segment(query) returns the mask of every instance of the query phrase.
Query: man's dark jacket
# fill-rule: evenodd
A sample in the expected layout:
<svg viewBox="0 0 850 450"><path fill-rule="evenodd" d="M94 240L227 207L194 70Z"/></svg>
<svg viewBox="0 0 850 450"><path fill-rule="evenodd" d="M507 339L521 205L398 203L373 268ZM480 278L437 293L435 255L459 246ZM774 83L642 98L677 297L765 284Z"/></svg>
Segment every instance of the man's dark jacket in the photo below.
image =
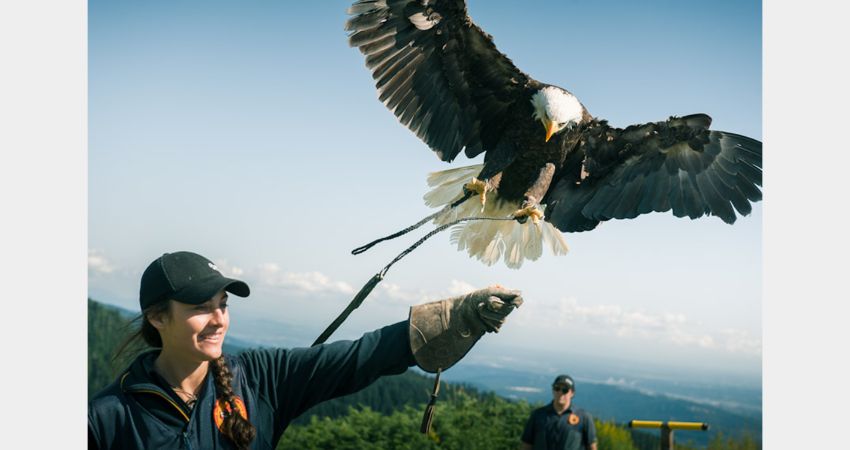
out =
<svg viewBox="0 0 850 450"><path fill-rule="evenodd" d="M226 358L233 374L232 389L245 404L249 420L258 430L251 449L274 449L288 424L306 410L319 402L355 392L367 386L382 375L399 374L415 363L409 347L408 322L404 321L366 334L356 341L341 341L309 348L249 350ZM141 354L118 379L94 397L89 404L89 447L100 449L231 449L236 448L218 429L213 417L216 397L212 373L208 373L193 409L189 409L153 369L158 350Z"/></svg>

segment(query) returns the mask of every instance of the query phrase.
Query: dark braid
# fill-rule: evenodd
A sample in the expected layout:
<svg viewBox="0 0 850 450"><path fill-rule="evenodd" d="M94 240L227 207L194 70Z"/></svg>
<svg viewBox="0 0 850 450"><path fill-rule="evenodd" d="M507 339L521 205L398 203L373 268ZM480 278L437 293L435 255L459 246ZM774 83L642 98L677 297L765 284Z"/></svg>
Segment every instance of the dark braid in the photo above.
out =
<svg viewBox="0 0 850 450"><path fill-rule="evenodd" d="M238 412L231 384L233 377L223 355L210 363L210 368L213 373L213 377L218 395L216 401L224 401L231 407L229 412L222 407L222 411L225 415L224 419L220 428L221 432L233 442L239 450L248 449L256 434L256 428Z"/></svg>

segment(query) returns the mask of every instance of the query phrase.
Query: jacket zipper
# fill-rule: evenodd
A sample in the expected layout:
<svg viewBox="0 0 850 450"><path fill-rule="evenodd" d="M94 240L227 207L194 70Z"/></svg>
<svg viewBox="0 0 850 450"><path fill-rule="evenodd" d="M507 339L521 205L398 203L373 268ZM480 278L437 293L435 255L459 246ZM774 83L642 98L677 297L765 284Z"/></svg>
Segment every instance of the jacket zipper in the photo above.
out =
<svg viewBox="0 0 850 450"><path fill-rule="evenodd" d="M163 398L178 410L178 411L182 415L188 424L189 419L179 406L169 398L160 393L156 391L150 390L133 390L132 392L150 393L155 394ZM185 446L186 450L192 450L192 446L187 432L185 430L182 434L184 446Z"/></svg>
<svg viewBox="0 0 850 450"><path fill-rule="evenodd" d="M154 390L144 389L130 389L126 392L143 393L150 393L159 396L164 399L176 409L185 420L187 423L191 421L189 418L181 408L171 399L159 392ZM121 379L120 383L122 390L125 390L123 386L124 380L129 374L127 371Z"/></svg>
<svg viewBox="0 0 850 450"><path fill-rule="evenodd" d="M130 392L143 393L149 393L157 395L164 399L176 409L186 421L188 423L190 420L183 410L172 400L166 396L156 391L152 390L146 390L140 389L138 390L133 390Z"/></svg>
<svg viewBox="0 0 850 450"><path fill-rule="evenodd" d="M125 392L142 393L148 393L157 395L165 400L176 409L185 420L187 424L191 421L183 410L170 398L158 391L147 389L124 389L124 381L129 374L129 370L120 380L120 386ZM188 450L192 450L192 445L186 430L182 434L184 446Z"/></svg>
<svg viewBox="0 0 850 450"><path fill-rule="evenodd" d="M176 409L186 421L188 424L189 418L183 411L175 402L161 393L153 390L138 389L134 389L129 392L140 393L148 393L157 395L164 399ZM185 430L182 434L183 440L184 445L187 450L192 450L192 446L188 436L188 434Z"/></svg>

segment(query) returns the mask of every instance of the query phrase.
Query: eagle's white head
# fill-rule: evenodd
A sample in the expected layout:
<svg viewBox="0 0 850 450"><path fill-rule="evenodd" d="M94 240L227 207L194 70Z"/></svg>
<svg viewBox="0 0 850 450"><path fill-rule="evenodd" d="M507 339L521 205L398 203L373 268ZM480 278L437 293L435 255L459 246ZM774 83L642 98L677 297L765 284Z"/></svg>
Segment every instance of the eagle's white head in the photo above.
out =
<svg viewBox="0 0 850 450"><path fill-rule="evenodd" d="M534 108L533 118L542 122L546 131L546 141L548 142L552 135L564 129L581 123L585 109L576 97L565 90L555 86L546 86L535 93L532 97L531 101Z"/></svg>

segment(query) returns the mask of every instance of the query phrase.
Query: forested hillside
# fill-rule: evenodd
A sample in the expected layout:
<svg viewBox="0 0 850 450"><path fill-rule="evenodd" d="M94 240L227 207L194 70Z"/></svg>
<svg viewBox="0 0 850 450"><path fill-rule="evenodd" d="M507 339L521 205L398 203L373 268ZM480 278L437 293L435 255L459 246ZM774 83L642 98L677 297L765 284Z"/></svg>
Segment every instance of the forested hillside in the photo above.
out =
<svg viewBox="0 0 850 450"><path fill-rule="evenodd" d="M114 380L120 367L112 363L112 356L118 344L129 331L128 325L131 317L117 309L89 299L88 304L88 398Z"/></svg>
<svg viewBox="0 0 850 450"><path fill-rule="evenodd" d="M426 403L433 385L433 378L411 370L401 375L385 377L359 392L317 405L309 410L290 426L278 446L278 450L329 449L353 450L384 449L434 449L483 450L516 449L526 420L533 409L540 405L505 399L491 392L482 392L469 386L442 383L431 432L427 435L420 434L419 428ZM117 363L112 362L113 353L131 330L132 313L90 300L88 314L89 368L89 397L113 381L134 351ZM599 450L658 450L659 444L658 434L633 431L610 421L596 421ZM718 434L708 445L708 450L755 450L761 448L754 438L728 439ZM676 440L676 449L688 450L686 434ZM244 349L245 343L236 346L226 343L226 351L235 353Z"/></svg>

